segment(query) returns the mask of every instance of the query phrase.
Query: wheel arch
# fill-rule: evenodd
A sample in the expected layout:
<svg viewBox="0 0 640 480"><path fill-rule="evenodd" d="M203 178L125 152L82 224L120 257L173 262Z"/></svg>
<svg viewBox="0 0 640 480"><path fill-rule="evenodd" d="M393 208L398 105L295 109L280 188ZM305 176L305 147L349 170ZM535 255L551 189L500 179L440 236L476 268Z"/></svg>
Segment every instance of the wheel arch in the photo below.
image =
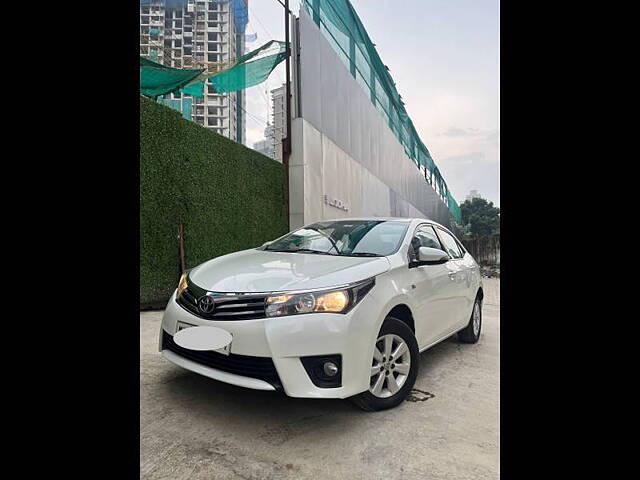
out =
<svg viewBox="0 0 640 480"><path fill-rule="evenodd" d="M370 362L373 357L373 350L380 330L386 318L390 315L407 324L415 336L416 321L414 317L411 298L404 294L396 295L383 305L379 305L379 313L375 323L372 326L374 327L368 333L368 344L365 350L363 350L363 361ZM367 390L369 383L369 374L362 381L362 388L360 392ZM369 366L366 371L369 372Z"/></svg>
<svg viewBox="0 0 640 480"><path fill-rule="evenodd" d="M407 304L403 303L399 303L391 308L384 318L391 316L396 318L406 324L407 324L414 334L414 336L416 332L415 327L415 320L412 312L410 308Z"/></svg>

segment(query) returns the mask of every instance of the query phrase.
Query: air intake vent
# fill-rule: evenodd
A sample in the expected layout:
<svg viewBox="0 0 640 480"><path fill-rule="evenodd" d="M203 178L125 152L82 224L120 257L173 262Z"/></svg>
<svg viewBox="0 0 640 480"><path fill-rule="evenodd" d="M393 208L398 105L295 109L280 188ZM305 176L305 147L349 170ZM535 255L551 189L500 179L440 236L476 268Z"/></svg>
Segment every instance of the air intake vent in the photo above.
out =
<svg viewBox="0 0 640 480"><path fill-rule="evenodd" d="M184 348L178 345L174 342L173 337L163 330L162 348L173 352L182 357L202 365L232 374L259 379L265 381L280 390L282 386L272 359L268 357L257 357L233 354L227 355L212 351L196 351Z"/></svg>

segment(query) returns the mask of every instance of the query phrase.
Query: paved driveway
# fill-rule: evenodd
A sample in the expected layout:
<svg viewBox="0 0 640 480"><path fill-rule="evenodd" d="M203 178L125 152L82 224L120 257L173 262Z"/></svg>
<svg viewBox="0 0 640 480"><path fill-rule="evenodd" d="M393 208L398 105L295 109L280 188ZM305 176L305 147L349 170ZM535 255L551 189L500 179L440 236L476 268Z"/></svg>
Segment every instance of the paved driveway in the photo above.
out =
<svg viewBox="0 0 640 480"><path fill-rule="evenodd" d="M412 398L394 410L372 413L361 412L348 401L295 399L276 392L255 391L224 384L182 369L166 361L156 350L162 312L141 312L140 454L142 479L314 479L474 479L499 479L499 337L500 313L499 279L484 279L485 290L483 335L477 345L458 344L454 337L421 354L421 367Z"/></svg>

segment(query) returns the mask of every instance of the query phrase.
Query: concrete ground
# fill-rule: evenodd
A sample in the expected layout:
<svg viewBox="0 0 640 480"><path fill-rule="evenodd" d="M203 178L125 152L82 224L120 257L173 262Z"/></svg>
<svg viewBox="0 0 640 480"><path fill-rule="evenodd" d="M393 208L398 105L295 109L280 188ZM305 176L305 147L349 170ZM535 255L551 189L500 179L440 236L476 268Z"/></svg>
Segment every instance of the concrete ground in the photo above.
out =
<svg viewBox="0 0 640 480"><path fill-rule="evenodd" d="M395 409L376 413L362 412L348 401L295 399L276 392L255 391L224 384L174 366L156 351L162 312L141 312L140 458L142 479L253 479L457 479L497 479L499 475L499 336L500 311L499 279L484 279L485 293L482 337L476 345L459 344L453 337L423 353L419 373L411 399Z"/></svg>

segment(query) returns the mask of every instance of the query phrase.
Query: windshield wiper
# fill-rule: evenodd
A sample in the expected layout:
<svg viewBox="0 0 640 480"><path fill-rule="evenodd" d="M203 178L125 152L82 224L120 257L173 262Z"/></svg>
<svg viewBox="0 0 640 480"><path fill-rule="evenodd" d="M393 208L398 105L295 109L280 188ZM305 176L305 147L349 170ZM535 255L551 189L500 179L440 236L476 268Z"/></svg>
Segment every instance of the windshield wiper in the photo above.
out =
<svg viewBox="0 0 640 480"><path fill-rule="evenodd" d="M335 254L330 253L323 251L316 250L312 249L301 248L299 249L288 250L282 249L277 250L273 249L268 249L267 251L285 252L288 253L310 253L317 254L330 255L335 256Z"/></svg>
<svg viewBox="0 0 640 480"><path fill-rule="evenodd" d="M325 251L321 251L312 249L300 248L302 249L291 250L289 251L294 252L311 253L316 254L331 255L335 256L336 255Z"/></svg>
<svg viewBox="0 0 640 480"><path fill-rule="evenodd" d="M369 252L352 252L347 254L345 253L341 255L345 256L366 257L381 257L382 255Z"/></svg>

